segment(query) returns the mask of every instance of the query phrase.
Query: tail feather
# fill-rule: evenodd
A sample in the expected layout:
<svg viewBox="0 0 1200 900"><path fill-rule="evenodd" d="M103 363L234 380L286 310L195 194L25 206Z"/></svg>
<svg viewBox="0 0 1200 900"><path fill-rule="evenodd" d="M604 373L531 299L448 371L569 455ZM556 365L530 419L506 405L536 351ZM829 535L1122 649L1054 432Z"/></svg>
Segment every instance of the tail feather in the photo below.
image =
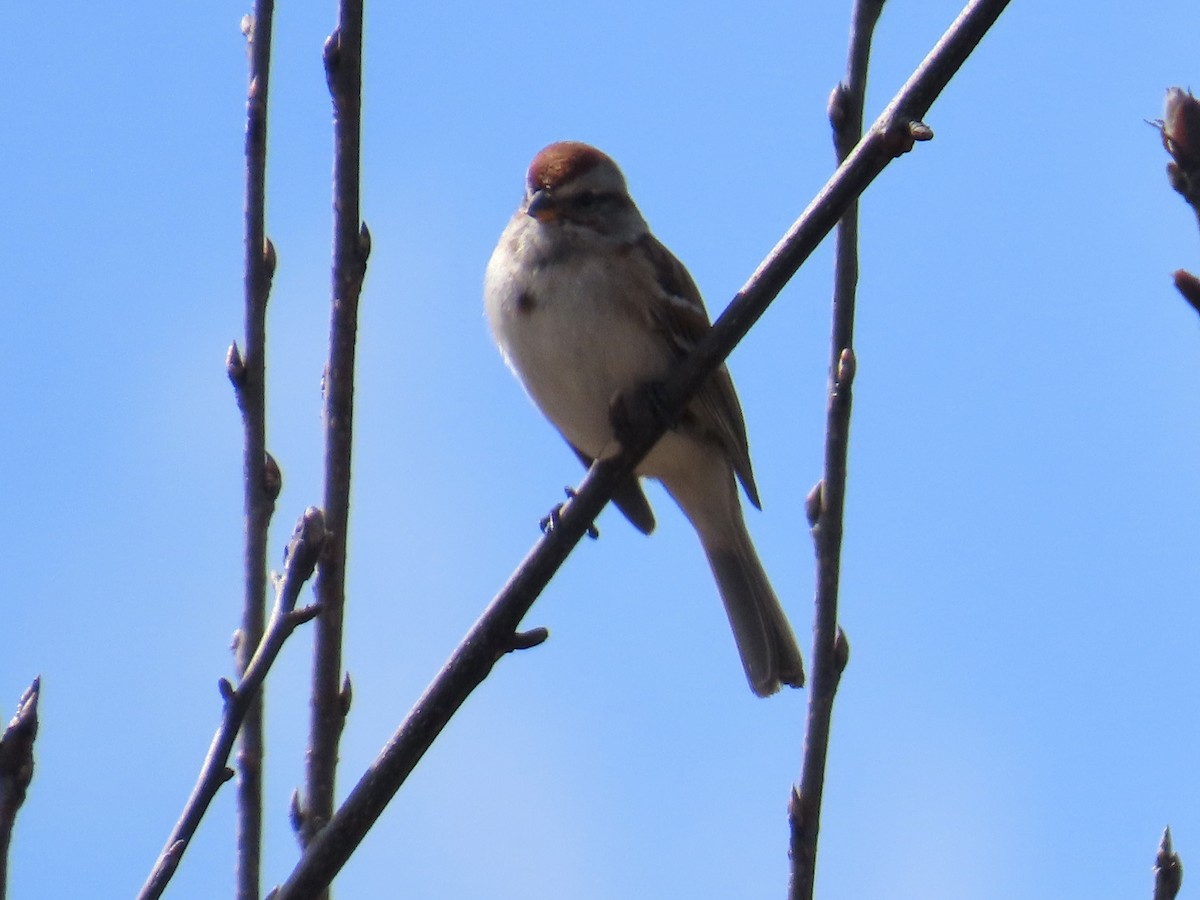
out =
<svg viewBox="0 0 1200 900"><path fill-rule="evenodd" d="M660 479L695 528L718 586L750 687L757 696L769 696L785 685L802 688L805 680L802 658L789 622L761 564L743 520L733 466L725 450L714 444L695 440L670 431L650 456L656 467L647 473Z"/></svg>
<svg viewBox="0 0 1200 900"><path fill-rule="evenodd" d="M743 527L741 534L731 547L705 547L705 551L721 595L747 678L754 693L762 697L774 694L783 685L802 688L805 678L801 654L789 622Z"/></svg>

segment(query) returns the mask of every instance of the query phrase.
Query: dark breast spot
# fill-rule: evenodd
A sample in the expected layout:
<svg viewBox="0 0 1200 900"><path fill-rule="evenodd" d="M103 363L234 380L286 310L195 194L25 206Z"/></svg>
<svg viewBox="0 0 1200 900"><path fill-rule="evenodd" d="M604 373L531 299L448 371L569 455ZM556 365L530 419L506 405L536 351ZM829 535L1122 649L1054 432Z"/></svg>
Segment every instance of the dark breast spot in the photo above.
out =
<svg viewBox="0 0 1200 900"><path fill-rule="evenodd" d="M524 290L517 295L515 307L518 313L527 315L533 311L537 304L532 291Z"/></svg>

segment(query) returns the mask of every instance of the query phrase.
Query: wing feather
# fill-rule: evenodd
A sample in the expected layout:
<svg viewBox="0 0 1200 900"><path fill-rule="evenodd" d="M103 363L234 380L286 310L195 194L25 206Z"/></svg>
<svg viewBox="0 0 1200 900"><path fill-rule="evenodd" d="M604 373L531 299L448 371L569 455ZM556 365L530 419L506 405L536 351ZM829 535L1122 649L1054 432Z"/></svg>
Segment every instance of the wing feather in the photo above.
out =
<svg viewBox="0 0 1200 900"><path fill-rule="evenodd" d="M650 263L661 301L655 304L650 314L654 326L677 359L683 359L712 327L698 288L683 264L652 234L646 232L635 245ZM723 364L708 379L688 406L681 426L694 431L703 439L714 441L725 450L749 499L758 508L760 503L752 471L743 414L727 367Z"/></svg>

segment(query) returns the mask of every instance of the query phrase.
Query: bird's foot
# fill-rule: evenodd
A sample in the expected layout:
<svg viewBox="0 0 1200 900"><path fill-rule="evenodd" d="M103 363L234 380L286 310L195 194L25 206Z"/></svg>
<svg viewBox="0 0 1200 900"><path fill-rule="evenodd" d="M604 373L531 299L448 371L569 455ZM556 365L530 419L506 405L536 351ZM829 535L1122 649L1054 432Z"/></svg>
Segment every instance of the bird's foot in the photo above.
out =
<svg viewBox="0 0 1200 900"><path fill-rule="evenodd" d="M548 534L558 526L561 518L561 513L565 503L557 503L546 516L539 520L539 526L543 534ZM594 523L589 525L586 533L588 537L594 540L599 537L599 532ZM573 488L566 486L564 490L568 500L575 498L576 493Z"/></svg>

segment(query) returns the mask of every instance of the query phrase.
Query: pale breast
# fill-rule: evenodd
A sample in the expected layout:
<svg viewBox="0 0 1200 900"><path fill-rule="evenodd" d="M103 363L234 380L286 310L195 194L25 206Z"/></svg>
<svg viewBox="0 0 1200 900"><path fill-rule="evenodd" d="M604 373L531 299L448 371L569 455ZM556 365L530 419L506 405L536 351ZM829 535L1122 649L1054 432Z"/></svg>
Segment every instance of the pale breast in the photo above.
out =
<svg viewBox="0 0 1200 900"><path fill-rule="evenodd" d="M498 264L494 255L486 285L488 316L498 344L536 404L572 444L595 458L613 452L609 410L613 397L646 381L662 377L671 363L662 339L631 314L626 299L634 288L632 277L595 256L577 256L570 261L535 267L518 276L514 267Z"/></svg>

